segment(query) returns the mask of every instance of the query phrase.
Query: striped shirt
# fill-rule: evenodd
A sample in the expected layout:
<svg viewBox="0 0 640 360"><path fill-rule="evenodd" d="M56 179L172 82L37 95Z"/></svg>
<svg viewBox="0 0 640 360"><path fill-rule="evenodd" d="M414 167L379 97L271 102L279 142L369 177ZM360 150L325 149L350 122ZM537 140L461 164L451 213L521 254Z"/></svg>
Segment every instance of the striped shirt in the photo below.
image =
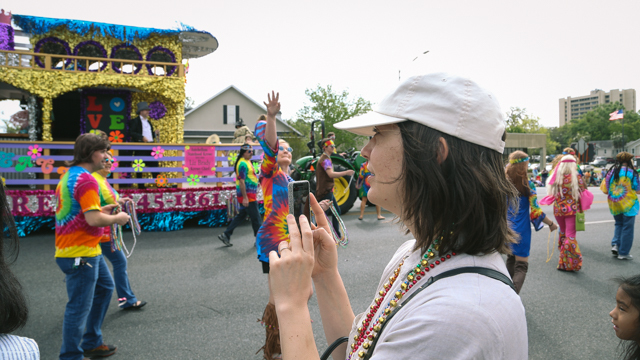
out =
<svg viewBox="0 0 640 360"><path fill-rule="evenodd" d="M0 360L40 360L40 355L38 345L33 339L7 334L0 334Z"/></svg>

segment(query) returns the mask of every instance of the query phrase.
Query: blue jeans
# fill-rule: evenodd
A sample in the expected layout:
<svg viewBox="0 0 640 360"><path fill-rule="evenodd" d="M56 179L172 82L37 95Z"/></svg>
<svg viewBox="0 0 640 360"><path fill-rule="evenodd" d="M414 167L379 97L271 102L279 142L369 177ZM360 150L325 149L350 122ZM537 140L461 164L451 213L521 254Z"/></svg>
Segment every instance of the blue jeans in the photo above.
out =
<svg viewBox="0 0 640 360"><path fill-rule="evenodd" d="M230 239L233 232L236 227L242 223L248 214L250 217L255 237L262 223L262 218L259 211L258 202L256 201L250 201L247 207L240 206L239 212L224 232L225 235Z"/></svg>
<svg viewBox="0 0 640 360"><path fill-rule="evenodd" d="M617 245L618 247L618 255L628 255L633 244L634 230L635 216L628 216L621 214L614 216L615 221L615 225L614 236L612 240L612 246Z"/></svg>
<svg viewBox="0 0 640 360"><path fill-rule="evenodd" d="M75 266L75 258L56 258L56 262L62 271L66 275L65 279L69 301L67 302L63 323L63 341L60 356L60 360L78 360L84 358L83 350L91 350L103 344L101 328L114 288L114 284L110 273L102 255L81 259L87 263Z"/></svg>
<svg viewBox="0 0 640 360"><path fill-rule="evenodd" d="M118 299L122 298L126 298L126 303L121 307L126 308L132 306L137 303L137 299L133 293L130 286L127 270L127 259L124 253L119 250L112 252L111 247L111 242L101 242L102 254L113 264L113 276Z"/></svg>

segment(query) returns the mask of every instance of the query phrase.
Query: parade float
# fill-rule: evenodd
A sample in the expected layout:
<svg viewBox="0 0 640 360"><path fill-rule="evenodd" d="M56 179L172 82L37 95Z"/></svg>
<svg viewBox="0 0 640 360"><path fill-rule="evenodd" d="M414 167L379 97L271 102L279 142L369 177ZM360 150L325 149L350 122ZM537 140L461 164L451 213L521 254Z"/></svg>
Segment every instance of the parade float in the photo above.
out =
<svg viewBox="0 0 640 360"><path fill-rule="evenodd" d="M235 190L232 166L239 146L183 144L185 85L189 59L201 57L214 52L218 46L216 38L209 33L184 25L177 29L156 29L85 21L6 14L0 14L0 94L3 99L20 100L23 110L20 115L24 123L24 135L0 134L0 172L7 189L8 201L22 237L42 227L53 228L56 202L54 192L60 176L66 171L65 162L72 159L73 142L78 135L99 130L108 134L116 160L110 182L121 194L134 198L141 227L147 231L167 231L181 229L186 219L196 219L200 225L221 226L234 211ZM137 105L142 102L148 103L153 127L159 131L158 143L132 143L129 134L130 120L136 116ZM29 40L17 50L16 36ZM148 150L152 156L134 156L137 150ZM147 167L145 162L158 162L158 167Z"/></svg>

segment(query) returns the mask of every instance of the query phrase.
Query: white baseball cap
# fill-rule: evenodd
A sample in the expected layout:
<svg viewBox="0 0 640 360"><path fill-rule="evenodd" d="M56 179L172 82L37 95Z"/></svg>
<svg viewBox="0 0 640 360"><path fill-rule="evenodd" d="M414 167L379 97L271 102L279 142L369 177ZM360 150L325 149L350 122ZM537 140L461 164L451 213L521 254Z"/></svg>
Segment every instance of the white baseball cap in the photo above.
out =
<svg viewBox="0 0 640 360"><path fill-rule="evenodd" d="M492 149L502 154L506 143L502 140L506 124L498 102L495 96L469 79L445 73L436 73L410 77L386 97L369 113L343 121L334 125L338 129L347 130L359 135L372 136L374 126L399 123L410 120L466 141Z"/></svg>

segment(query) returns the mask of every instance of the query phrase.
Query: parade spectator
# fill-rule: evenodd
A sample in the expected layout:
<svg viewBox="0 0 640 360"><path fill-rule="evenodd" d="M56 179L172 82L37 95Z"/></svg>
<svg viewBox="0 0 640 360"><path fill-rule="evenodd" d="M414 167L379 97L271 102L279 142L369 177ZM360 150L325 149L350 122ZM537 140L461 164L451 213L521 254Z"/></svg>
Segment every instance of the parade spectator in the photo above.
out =
<svg viewBox="0 0 640 360"><path fill-rule="evenodd" d="M591 182L591 173L590 171L586 171L585 170L584 175L585 186L589 186Z"/></svg>
<svg viewBox="0 0 640 360"><path fill-rule="evenodd" d="M262 222L258 206L256 199L257 195L258 181L253 165L250 160L253 154L253 149L251 145L243 143L234 167L236 175L236 191L239 211L225 231L217 237L228 247L234 245L230 243L231 236L235 228L240 225L249 215L254 232L254 236L256 236Z"/></svg>
<svg viewBox="0 0 640 360"><path fill-rule="evenodd" d="M619 348L621 357L626 360L636 360L640 358L640 275L636 275L628 278L618 278L617 281L619 285L616 295L616 306L609 314L612 319L613 326L616 336L621 340Z"/></svg>
<svg viewBox="0 0 640 360"><path fill-rule="evenodd" d="M375 135L362 150L361 155L369 161L369 170L373 173L369 193L371 201L391 211L415 238L402 244L385 268L371 304L353 304L366 313L355 316L338 270L338 252L326 218L318 217L318 227L310 226L305 216L300 217L300 232L293 216L287 218L291 241L279 244L280 253L270 252L270 279L280 326L280 336L284 358L318 359L307 306L308 288L313 281L327 343L348 335L348 344L339 346L333 353L333 359L399 359L422 358L460 359L526 359L528 351L527 326L522 302L514 290L501 254L507 254L515 236L507 221L508 199L515 200L517 193L505 177L502 159L504 149L505 125L501 108L493 95L484 90L471 80L441 73L409 78L379 103L375 111L334 125L364 136ZM388 253L366 260L373 263L389 258ZM315 213L321 212L312 196L311 203ZM421 291L430 279L434 280L426 291ZM492 278L481 273L497 276Z"/></svg>
<svg viewBox="0 0 640 360"><path fill-rule="evenodd" d="M511 244L512 254L507 256L506 266L514 283L517 294L521 289L528 271L528 258L530 253L531 241L531 223L536 231L538 231L543 228L543 223L548 225L551 232L558 228L546 215L538 205L536 188L532 180L527 180L527 170L529 162L529 158L527 154L521 151L515 151L509 155L509 163L506 169L506 175L508 179L516 188L520 194L520 198L518 204L510 204L508 214L508 218L512 228L520 237L519 243Z"/></svg>
<svg viewBox="0 0 640 360"><path fill-rule="evenodd" d="M253 138L253 134L249 128L244 123L242 118L240 118L235 124L234 138L231 143L243 144L247 142L245 140L247 135L252 136ZM264 115L260 115L262 116L258 119L260 120Z"/></svg>
<svg viewBox="0 0 640 360"><path fill-rule="evenodd" d="M139 102L137 105L137 114L139 115L131 120L130 134L131 142L148 143L155 143L159 136L159 132L155 130L152 122L149 116L150 109L147 102ZM132 155L138 157L150 157L152 151L140 149L141 150L135 150ZM158 162L145 160L144 162L147 168L152 167L158 167ZM156 175L156 173L149 173L153 179ZM131 173L135 176L135 172Z"/></svg>
<svg viewBox="0 0 640 360"><path fill-rule="evenodd" d="M541 180L541 182L543 187L547 185L546 184L549 172L545 169L544 168L540 174Z"/></svg>
<svg viewBox="0 0 640 360"><path fill-rule="evenodd" d="M333 170L333 165L331 159L331 155L335 149L335 145L332 139L326 138L321 141L323 153L318 160L316 168L316 196L318 201L327 200L333 203L334 207L339 216L342 213L334 195L334 179L344 176L353 176L355 172L352 170L347 170L338 172ZM339 220L332 214L330 210L326 210L326 215L332 217L332 221L333 227L337 235L340 236Z"/></svg>
<svg viewBox="0 0 640 360"><path fill-rule="evenodd" d="M100 242L102 253L112 264L113 268L113 275L120 308L124 310L136 310L141 308L148 303L145 301L139 301L132 292L128 276L127 267L127 256L120 250L112 248L110 227L105 227L103 236ZM101 206L105 206L114 204L124 208L126 202L132 202L132 199L127 197L120 197L119 193L108 183L107 179L111 172L111 166L115 162L110 152L107 152L107 158L105 161L105 166L92 174L99 184L100 192L99 194Z"/></svg>
<svg viewBox="0 0 640 360"><path fill-rule="evenodd" d="M362 165L360 169L356 187L359 188L361 199L360 213L359 220L363 220L364 212L368 199L367 197L370 186L369 177L372 175L367 166L369 161L365 161ZM375 204L377 215L377 220L383 220L386 218L381 215L381 207Z"/></svg>
<svg viewBox="0 0 640 360"><path fill-rule="evenodd" d="M99 243L103 234L103 228L116 223L123 225L130 221L126 212L110 215L115 205L100 207L99 184L91 173L102 169L105 163L109 143L99 136L92 134L81 134L74 143L74 154L68 170L62 177L56 189L56 197L58 201L56 208L55 243L56 250L55 255L57 264L65 275L65 280L68 297L63 323L63 341L59 359L79 360L85 357L104 357L115 353L117 347L104 344L101 330L102 322L107 311L114 286L113 281L103 257Z"/></svg>
<svg viewBox="0 0 640 360"><path fill-rule="evenodd" d="M629 260L633 258L629 253L633 243L635 218L639 211L639 203L637 194L640 190L638 175L633 165L633 155L627 152L621 152L617 154L615 163L601 183L601 189L607 196L610 211L614 218L615 222L615 226L614 235L612 241L612 254L621 260Z"/></svg>
<svg viewBox="0 0 640 360"><path fill-rule="evenodd" d="M558 245L560 253L559 257L558 270L567 271L579 271L582 266L582 256L576 238L576 214L582 212L581 201L581 191L586 189L582 175L578 173L578 168L576 164L576 159L574 155L568 154L561 159L549 180L548 187L548 193L551 198L554 205L554 214L560 228Z"/></svg>
<svg viewBox="0 0 640 360"><path fill-rule="evenodd" d="M32 339L9 334L26 325L28 319L29 311L26 298L18 278L14 275L9 266L16 260L19 252L19 242L15 222L7 201L4 186L0 183L0 218L3 231L0 231L0 300L0 320L0 358L14 360L40 360L40 354L38 344Z"/></svg>
<svg viewBox="0 0 640 360"><path fill-rule="evenodd" d="M264 221L259 231L256 239L258 258L262 265L263 273L269 274L269 253L277 249L280 242L288 240L289 236L286 225L286 218L289 213L288 202L288 183L293 181L289 175L293 151L288 142L277 138L276 125L276 115L280 110L279 95L273 93L267 97L268 101L264 103L267 108L266 122L261 120L256 125L255 134L260 143L264 153L259 179L265 200L264 205L265 210ZM278 321L273 298L270 291L269 301L264 311L261 321L266 330L265 344L262 349L264 354L264 358L270 360L278 357L281 353ZM325 201L320 204L323 209L328 209L329 202Z"/></svg>

